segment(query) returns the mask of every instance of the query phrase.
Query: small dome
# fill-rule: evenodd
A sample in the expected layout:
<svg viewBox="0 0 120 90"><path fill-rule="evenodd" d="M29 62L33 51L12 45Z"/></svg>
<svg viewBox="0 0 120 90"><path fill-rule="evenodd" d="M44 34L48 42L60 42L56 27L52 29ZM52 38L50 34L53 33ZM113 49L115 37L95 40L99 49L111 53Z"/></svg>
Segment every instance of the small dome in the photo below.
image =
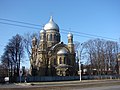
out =
<svg viewBox="0 0 120 90"><path fill-rule="evenodd" d="M45 33L47 32L43 29L39 32L41 33Z"/></svg>
<svg viewBox="0 0 120 90"><path fill-rule="evenodd" d="M35 36L34 36L32 40L32 44L35 45L37 42L37 40Z"/></svg>
<svg viewBox="0 0 120 90"><path fill-rule="evenodd" d="M59 27L53 20L52 15L48 23L44 26L44 30L55 30L59 31Z"/></svg>
<svg viewBox="0 0 120 90"><path fill-rule="evenodd" d="M60 49L57 53L58 55L61 54L67 54L68 53L66 49L62 48L64 49Z"/></svg>
<svg viewBox="0 0 120 90"><path fill-rule="evenodd" d="M34 36L32 40L32 41L36 41L37 40L35 36Z"/></svg>
<svg viewBox="0 0 120 90"><path fill-rule="evenodd" d="M69 32L68 37L73 37L73 34Z"/></svg>

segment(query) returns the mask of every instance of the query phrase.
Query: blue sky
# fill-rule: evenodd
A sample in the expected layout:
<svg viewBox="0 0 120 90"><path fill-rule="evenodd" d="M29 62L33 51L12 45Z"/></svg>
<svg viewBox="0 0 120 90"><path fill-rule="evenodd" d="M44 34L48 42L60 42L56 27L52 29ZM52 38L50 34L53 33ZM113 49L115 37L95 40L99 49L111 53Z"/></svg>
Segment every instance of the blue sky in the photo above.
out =
<svg viewBox="0 0 120 90"><path fill-rule="evenodd" d="M119 42L120 34L120 0L0 0L0 18L7 19L35 24L40 25L36 27L40 29L27 28L3 24L1 22L5 22L7 21L0 20L0 57L1 56L3 52L4 47L8 42L10 38L18 33L19 34L24 35L24 33L31 32L36 32L40 31L42 25L45 25L48 21L51 15L52 15L54 20L59 26L61 30L59 31L62 32L69 32L61 29L71 30L76 32L80 32L94 35L111 38L111 40L114 40ZM77 35L73 33L75 41L84 42L90 39L92 39L92 36L91 38L87 36L83 35L77 36ZM61 33L61 40L67 43L67 34ZM12 24L17 24L15 23L14 23ZM98 38L96 37L95 37L93 38Z"/></svg>

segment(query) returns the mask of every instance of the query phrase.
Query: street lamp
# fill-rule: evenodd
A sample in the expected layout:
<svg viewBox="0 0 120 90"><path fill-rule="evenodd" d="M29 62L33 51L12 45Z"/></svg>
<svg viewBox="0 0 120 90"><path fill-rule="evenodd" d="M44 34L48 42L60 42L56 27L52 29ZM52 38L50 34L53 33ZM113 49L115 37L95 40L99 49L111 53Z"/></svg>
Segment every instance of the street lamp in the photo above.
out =
<svg viewBox="0 0 120 90"><path fill-rule="evenodd" d="M79 78L81 82L81 53L79 51Z"/></svg>
<svg viewBox="0 0 120 90"><path fill-rule="evenodd" d="M79 78L81 82L82 80L82 75L81 70L82 72L81 67L81 55L83 48L83 43L81 43L80 46L80 51L78 52L79 60Z"/></svg>

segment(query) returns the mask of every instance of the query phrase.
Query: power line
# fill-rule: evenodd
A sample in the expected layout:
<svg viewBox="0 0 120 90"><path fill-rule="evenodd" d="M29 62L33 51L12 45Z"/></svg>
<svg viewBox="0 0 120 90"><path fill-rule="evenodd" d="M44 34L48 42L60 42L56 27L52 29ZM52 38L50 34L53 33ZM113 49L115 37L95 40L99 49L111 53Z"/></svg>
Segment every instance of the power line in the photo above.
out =
<svg viewBox="0 0 120 90"><path fill-rule="evenodd" d="M29 26L21 25L8 23L4 22L0 22L2 24L10 25L15 26L28 28L37 29L41 29L39 28Z"/></svg>
<svg viewBox="0 0 120 90"><path fill-rule="evenodd" d="M12 23L0 22L1 24L13 25L13 26L25 27L25 28L32 28L32 29L41 29L36 27L31 27L31 26L39 26L40 27L40 26L43 27L42 25L32 24L32 23L26 23L27 22L15 21L15 20L3 19L3 18L0 18L0 20L2 20L2 21L15 22L15 23L26 24L26 25L11 24ZM78 36L87 37L87 38L93 38L93 37L97 37L97 38L100 37L100 38L106 38L106 39L110 39L110 40L118 40L113 38L109 38L109 37L103 37L103 36L99 36L99 35L93 35L93 34L83 33L83 32L72 31L74 30L60 29L60 30L68 31L68 32L72 32L74 34ZM26 26L26 25L29 25L29 26ZM63 31L62 32L63 33ZM31 26L30 25L31 25ZM65 32L64 33L65 33Z"/></svg>
<svg viewBox="0 0 120 90"><path fill-rule="evenodd" d="M77 34L81 34L94 37L99 37L108 39L112 39L114 38L105 37L97 35L89 34L81 32L73 31L72 30L60 29L63 30L76 33ZM116 40L118 39L113 39Z"/></svg>
<svg viewBox="0 0 120 90"><path fill-rule="evenodd" d="M13 24L4 22L0 22L1 24L5 24L15 26L28 28L36 29L40 29L41 28L32 27L23 25ZM83 37L91 38L93 37L82 35L77 33L76 35L75 33L75 35ZM68 34L68 32L63 32L63 31L61 31L61 33L66 34ZM63 29L62 29L60 30L63 30ZM64 31L65 31L65 30L64 28ZM71 32L73 32L72 30ZM66 30L66 31L67 31L68 30Z"/></svg>
<svg viewBox="0 0 120 90"><path fill-rule="evenodd" d="M13 24L4 22L0 22L1 24L5 24L15 26L28 28L36 29L40 29L41 28L32 27L23 25ZM83 37L91 38L93 37L83 35L77 34L75 34L75 35ZM65 32L61 31L61 33L66 34L68 34L68 32ZM62 30L63 30L63 29L59 29ZM72 30L71 32L73 32ZM66 30L66 31L67 31L68 30ZM65 30L65 29L64 29L64 30Z"/></svg>
<svg viewBox="0 0 120 90"><path fill-rule="evenodd" d="M6 19L0 18L0 20L12 22L24 24L35 26L38 26L41 27L39 26L43 27L44 26L40 25L30 23L18 21Z"/></svg>
<svg viewBox="0 0 120 90"><path fill-rule="evenodd" d="M36 29L40 29L41 28L32 27L23 25L13 24L4 22L0 22L1 24L5 24L15 26L28 28ZM83 35L75 34L75 35L83 37L91 38L93 37ZM61 33L66 34L68 34L68 32L65 32L61 31Z"/></svg>
<svg viewBox="0 0 120 90"><path fill-rule="evenodd" d="M75 34L73 35L78 36L88 38L94 38L96 37L88 36L79 34ZM62 34L68 34L68 32L61 31Z"/></svg>

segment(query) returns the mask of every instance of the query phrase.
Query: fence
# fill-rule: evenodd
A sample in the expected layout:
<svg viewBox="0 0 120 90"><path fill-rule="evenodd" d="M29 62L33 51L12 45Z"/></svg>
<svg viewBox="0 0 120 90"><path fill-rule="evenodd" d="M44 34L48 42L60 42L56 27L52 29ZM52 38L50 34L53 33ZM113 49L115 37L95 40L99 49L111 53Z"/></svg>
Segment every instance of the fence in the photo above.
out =
<svg viewBox="0 0 120 90"><path fill-rule="evenodd" d="M40 82L53 81L68 81L72 80L70 81L75 80L79 80L79 76L30 76L26 78L24 77L17 77L17 82L25 82L25 80L28 82ZM120 79L120 75L100 75L98 76L82 76L82 80L93 80L96 79L94 80L99 79Z"/></svg>
<svg viewBox="0 0 120 90"><path fill-rule="evenodd" d="M63 81L74 80L78 80L80 78L77 76L52 76L54 77L50 76L33 76L31 77L27 77L26 80L28 82L41 82L45 81L43 82L48 81ZM25 77L21 77L21 82L24 82L25 81ZM20 77L17 77L17 82L20 82Z"/></svg>

